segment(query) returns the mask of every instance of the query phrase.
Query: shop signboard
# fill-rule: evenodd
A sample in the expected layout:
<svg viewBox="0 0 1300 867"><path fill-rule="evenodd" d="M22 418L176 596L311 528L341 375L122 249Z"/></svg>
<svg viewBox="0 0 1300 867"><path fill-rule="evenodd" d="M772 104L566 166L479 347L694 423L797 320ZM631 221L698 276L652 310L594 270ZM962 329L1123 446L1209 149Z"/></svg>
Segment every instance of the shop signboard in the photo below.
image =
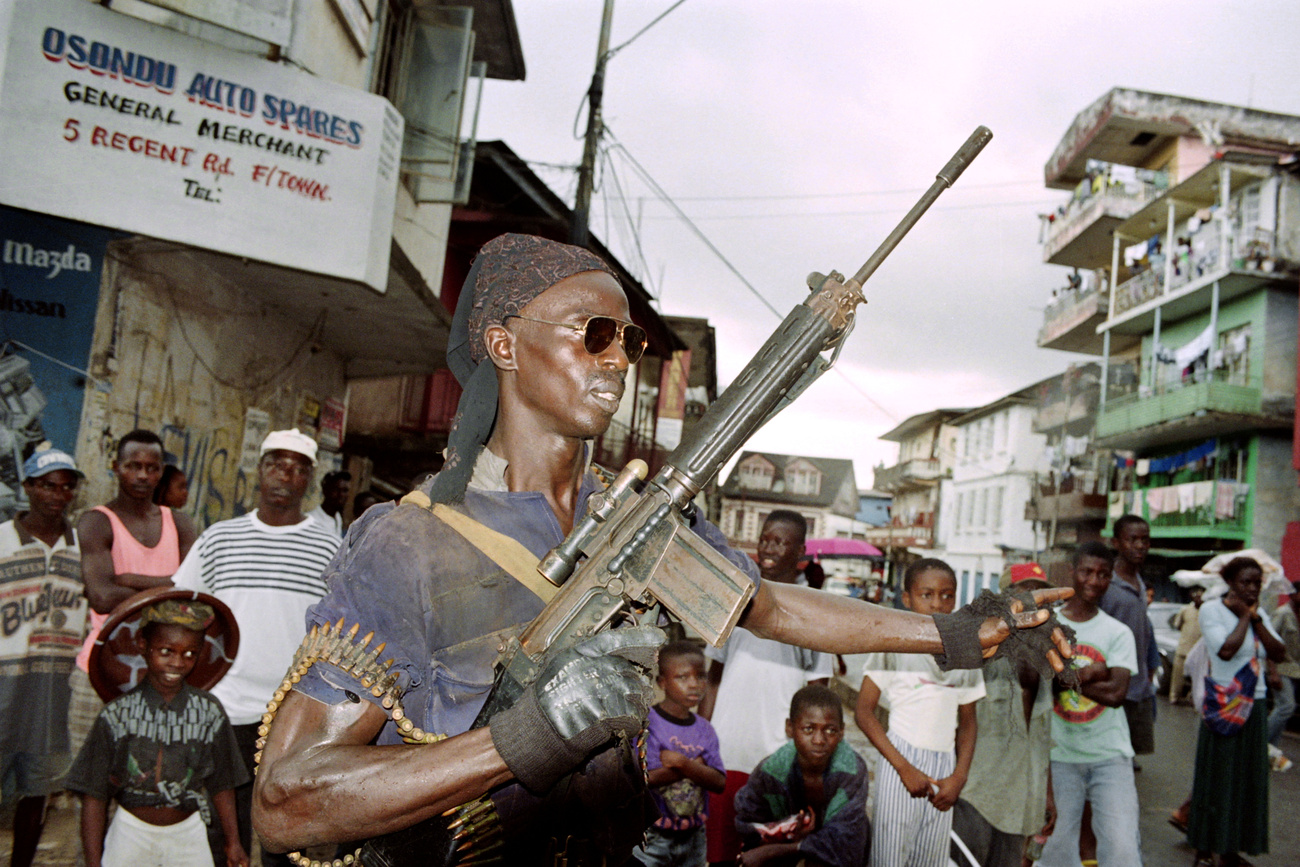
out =
<svg viewBox="0 0 1300 867"><path fill-rule="evenodd" d="M403 122L388 100L254 55L235 51L80 0L0 0L0 203L311 272L362 282L381 292L386 286Z"/></svg>

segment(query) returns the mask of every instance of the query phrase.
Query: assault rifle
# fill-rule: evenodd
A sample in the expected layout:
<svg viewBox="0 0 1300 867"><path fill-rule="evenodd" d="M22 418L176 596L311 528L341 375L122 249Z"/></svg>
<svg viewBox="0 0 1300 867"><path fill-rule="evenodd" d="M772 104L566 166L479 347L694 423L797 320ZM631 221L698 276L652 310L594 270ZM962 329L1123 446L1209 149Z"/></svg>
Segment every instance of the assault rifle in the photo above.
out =
<svg viewBox="0 0 1300 867"><path fill-rule="evenodd" d="M638 459L629 463L608 489L589 498L588 511L563 542L540 561L539 572L560 589L535 620L506 646L498 663L494 692L479 716L483 725L498 710L511 705L553 650L566 647L622 620L653 623L663 607L716 647L725 642L755 591L749 578L688 528L694 498L749 438L833 365L854 324L856 306L865 301L861 287L946 187L950 187L993 136L987 128L980 125L941 170L932 185L852 278L814 273L806 279L812 294L794 308L734 381L699 420L652 480L646 481L647 465Z"/></svg>

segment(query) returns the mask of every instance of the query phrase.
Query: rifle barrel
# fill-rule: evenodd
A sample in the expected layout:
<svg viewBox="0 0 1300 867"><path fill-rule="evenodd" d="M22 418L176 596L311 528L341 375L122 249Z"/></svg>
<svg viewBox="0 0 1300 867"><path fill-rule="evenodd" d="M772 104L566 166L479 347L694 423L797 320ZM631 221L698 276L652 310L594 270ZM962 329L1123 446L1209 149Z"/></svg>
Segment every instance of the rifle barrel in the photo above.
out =
<svg viewBox="0 0 1300 867"><path fill-rule="evenodd" d="M860 286L864 285L878 267L944 190L951 186L992 138L992 132L982 124L976 129L937 175L933 184L852 278Z"/></svg>

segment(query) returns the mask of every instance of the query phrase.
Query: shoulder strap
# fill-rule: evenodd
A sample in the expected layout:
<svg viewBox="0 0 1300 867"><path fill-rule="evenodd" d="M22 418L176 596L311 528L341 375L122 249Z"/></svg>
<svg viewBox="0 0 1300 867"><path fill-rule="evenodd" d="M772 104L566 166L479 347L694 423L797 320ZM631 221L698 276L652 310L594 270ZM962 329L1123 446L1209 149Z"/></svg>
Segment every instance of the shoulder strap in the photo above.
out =
<svg viewBox="0 0 1300 867"><path fill-rule="evenodd" d="M544 578L538 570L539 559L515 539L498 532L442 503L434 504L423 491L415 490L403 497L401 503L411 503L429 511L462 536L496 564L545 602L549 602L560 589Z"/></svg>

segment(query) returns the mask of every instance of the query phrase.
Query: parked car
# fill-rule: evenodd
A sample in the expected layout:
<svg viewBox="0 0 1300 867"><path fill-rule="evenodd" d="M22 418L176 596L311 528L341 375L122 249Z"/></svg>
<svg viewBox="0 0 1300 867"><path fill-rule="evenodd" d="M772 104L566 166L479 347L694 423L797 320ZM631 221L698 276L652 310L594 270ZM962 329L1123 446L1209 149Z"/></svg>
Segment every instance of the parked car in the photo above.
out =
<svg viewBox="0 0 1300 867"><path fill-rule="evenodd" d="M1148 616L1153 625L1155 640L1160 658L1159 670L1154 674L1157 678L1157 693L1167 695L1169 691L1172 668L1180 638L1180 630L1174 627L1172 621L1177 612L1183 607L1183 603L1171 602L1154 602L1148 605Z"/></svg>

